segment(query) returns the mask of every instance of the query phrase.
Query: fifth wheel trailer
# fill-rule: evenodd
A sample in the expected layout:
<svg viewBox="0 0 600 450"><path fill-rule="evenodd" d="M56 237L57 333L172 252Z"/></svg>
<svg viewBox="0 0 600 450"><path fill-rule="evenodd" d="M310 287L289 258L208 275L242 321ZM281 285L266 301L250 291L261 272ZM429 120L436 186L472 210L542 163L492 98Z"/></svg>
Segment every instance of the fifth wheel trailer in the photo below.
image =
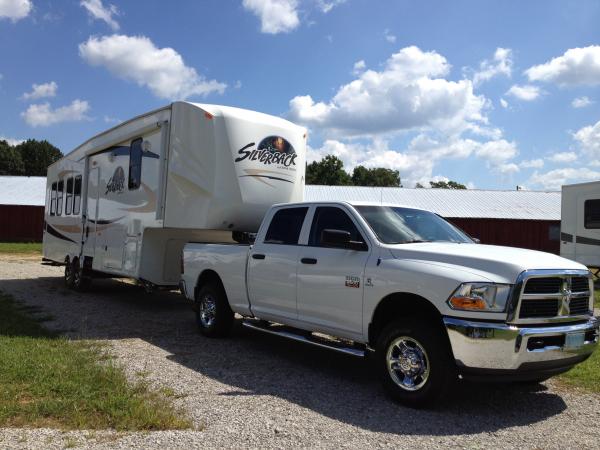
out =
<svg viewBox="0 0 600 450"><path fill-rule="evenodd" d="M305 166L306 130L280 118L256 112L231 107L183 102L176 102L127 121L88 140L48 168L43 245L43 256L46 261L65 265L65 278L68 285L81 288L94 276L131 277L148 286L178 286L181 250L186 242L233 242L243 233L257 230L266 211L274 203L300 201L303 197Z"/></svg>
<svg viewBox="0 0 600 450"><path fill-rule="evenodd" d="M600 181L562 186L561 211L561 237L560 254L564 257L581 263L596 270L600 269Z"/></svg>

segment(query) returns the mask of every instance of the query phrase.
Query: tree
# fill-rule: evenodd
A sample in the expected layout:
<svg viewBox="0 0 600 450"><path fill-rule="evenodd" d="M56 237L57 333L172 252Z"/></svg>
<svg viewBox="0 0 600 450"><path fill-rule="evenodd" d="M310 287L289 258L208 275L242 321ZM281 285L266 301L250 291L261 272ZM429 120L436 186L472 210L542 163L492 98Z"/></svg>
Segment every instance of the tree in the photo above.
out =
<svg viewBox="0 0 600 450"><path fill-rule="evenodd" d="M22 159L20 154L15 147L11 146L4 140L0 140L0 175L23 175L25 171Z"/></svg>
<svg viewBox="0 0 600 450"><path fill-rule="evenodd" d="M415 184L415 188L424 188L424 186L419 182L418 182Z"/></svg>
<svg viewBox="0 0 600 450"><path fill-rule="evenodd" d="M351 185L351 177L343 168L343 163L340 159L333 155L327 155L320 161L314 161L307 166L306 171L306 184L319 185Z"/></svg>
<svg viewBox="0 0 600 450"><path fill-rule="evenodd" d="M60 150L45 140L39 141L34 139L30 139L14 147L18 153L19 153L24 167L24 171L23 175L30 176L46 176L48 166L59 159L63 156Z"/></svg>
<svg viewBox="0 0 600 450"><path fill-rule="evenodd" d="M383 168L366 168L363 166L357 166L354 170L351 179L353 186L366 186L389 187L400 187L400 178L399 171Z"/></svg>
<svg viewBox="0 0 600 450"><path fill-rule="evenodd" d="M431 188L453 189L466 189L468 188L464 185L460 183L453 181L449 180L448 182L444 181L430 181Z"/></svg>

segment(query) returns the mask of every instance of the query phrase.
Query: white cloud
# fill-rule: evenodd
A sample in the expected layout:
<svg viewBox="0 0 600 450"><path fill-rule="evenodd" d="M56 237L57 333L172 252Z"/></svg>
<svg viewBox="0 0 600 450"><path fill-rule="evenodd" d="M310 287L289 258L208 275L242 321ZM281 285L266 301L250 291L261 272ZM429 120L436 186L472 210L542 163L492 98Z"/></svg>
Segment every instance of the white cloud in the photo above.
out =
<svg viewBox="0 0 600 450"><path fill-rule="evenodd" d="M23 94L22 98L26 100L30 100L48 97L55 97L58 86L56 82L52 81L48 83L38 84L32 84L32 91L28 93Z"/></svg>
<svg viewBox="0 0 600 450"><path fill-rule="evenodd" d="M556 163L569 163L577 160L577 154L574 152L559 152L553 154L547 158L549 160Z"/></svg>
<svg viewBox="0 0 600 450"><path fill-rule="evenodd" d="M518 155L518 150L515 142L509 142L503 139L499 139L486 142L482 144L478 143L478 147L475 152L476 156L487 161L488 166L501 172L505 173L519 170L517 165L507 162Z"/></svg>
<svg viewBox="0 0 600 450"><path fill-rule="evenodd" d="M88 119L86 114L90 108L87 101L76 99L69 105L53 109L49 103L35 104L30 105L27 110L20 114L29 125L34 127L41 126L48 126L65 122L80 121Z"/></svg>
<svg viewBox="0 0 600 450"><path fill-rule="evenodd" d="M333 8L342 4L346 2L348 0L317 0L317 5L321 11L321 12L326 13L330 12Z"/></svg>
<svg viewBox="0 0 600 450"><path fill-rule="evenodd" d="M14 22L16 22L28 16L31 11L33 7L31 0L0 0L0 19L8 19Z"/></svg>
<svg viewBox="0 0 600 450"><path fill-rule="evenodd" d="M243 7L261 19L261 32L269 34L287 33L298 27L300 23L297 10L298 4L297 0L243 0ZM330 5L333 2L323 2Z"/></svg>
<svg viewBox="0 0 600 450"><path fill-rule="evenodd" d="M242 85L242 84L241 80L237 80L234 85L234 88L237 89L241 89Z"/></svg>
<svg viewBox="0 0 600 450"><path fill-rule="evenodd" d="M507 77L511 77L513 64L512 55L512 49L500 48L500 47L496 49L493 60L485 60L480 63L479 71L476 72L473 77L473 83L477 86L484 82L489 80L499 75L503 75Z"/></svg>
<svg viewBox="0 0 600 450"><path fill-rule="evenodd" d="M574 108L583 108L595 103L586 96L585 96L574 98L570 105Z"/></svg>
<svg viewBox="0 0 600 450"><path fill-rule="evenodd" d="M536 168L538 169L543 167L544 165L544 160L540 158L536 159L526 160L520 162L520 167L523 168Z"/></svg>
<svg viewBox="0 0 600 450"><path fill-rule="evenodd" d="M534 66L526 70L525 73L530 81L541 81L552 82L562 86L577 85L596 85L600 84L600 45L593 45L582 48L573 48L568 50L561 56L554 58L543 64Z"/></svg>
<svg viewBox="0 0 600 450"><path fill-rule="evenodd" d="M364 60L360 60L355 63L353 67L353 72L351 72L355 75L358 75L363 72L366 67L366 64Z"/></svg>
<svg viewBox="0 0 600 450"><path fill-rule="evenodd" d="M507 109L509 106L508 102L503 98L500 98L500 102L501 106L505 109Z"/></svg>
<svg viewBox="0 0 600 450"><path fill-rule="evenodd" d="M538 98L541 94L541 90L537 86L527 85L513 85L505 94L510 95L520 100L527 101L532 101Z"/></svg>
<svg viewBox="0 0 600 450"><path fill-rule="evenodd" d="M396 37L395 35L391 34L390 30L389 29L385 29L384 32L384 36L387 42L391 43L395 43L397 38Z"/></svg>
<svg viewBox="0 0 600 450"><path fill-rule="evenodd" d="M600 120L593 125L587 126L582 128L573 134L574 139L578 142L584 152L595 160L600 160Z"/></svg>
<svg viewBox="0 0 600 450"><path fill-rule="evenodd" d="M9 138L4 136L0 136L0 141L6 141L10 146L14 146L18 145L26 140L20 139Z"/></svg>
<svg viewBox="0 0 600 450"><path fill-rule="evenodd" d="M487 123L481 112L486 105L485 97L474 95L472 81L464 79L456 82L442 78L449 73L450 65L444 57L435 52L424 52L415 46L402 49L390 57L381 71L367 70L356 79L341 87L329 102L315 102L310 95L296 96L290 102L289 116L292 120L315 127L334 135L369 135L413 129L433 128L449 133L459 133L475 123Z"/></svg>
<svg viewBox="0 0 600 450"><path fill-rule="evenodd" d="M112 124L117 124L122 122L123 121L117 118L105 115L103 116L103 120L105 123Z"/></svg>
<svg viewBox="0 0 600 450"><path fill-rule="evenodd" d="M181 55L171 48L157 48L148 37L140 36L115 35L99 37L90 37L88 41L79 45L79 52L81 57L92 66L103 66L114 75L123 79L135 81L139 86L146 86L158 97L171 100L182 99L196 95L207 95L214 92L223 93L227 85L215 80L207 80L198 74L194 68L186 66Z"/></svg>
<svg viewBox="0 0 600 450"><path fill-rule="evenodd" d="M540 186L545 189L552 190L559 190L562 185L577 182L582 182L596 180L600 178L600 172L585 168L562 168L543 173L534 172L528 182L530 184Z"/></svg>
<svg viewBox="0 0 600 450"><path fill-rule="evenodd" d="M113 16L118 16L119 12L116 6L111 4L112 5L104 6L101 0L81 0L80 5L84 7L88 12L92 18L103 21L110 26L113 31L117 31L120 27L118 22L114 18Z"/></svg>

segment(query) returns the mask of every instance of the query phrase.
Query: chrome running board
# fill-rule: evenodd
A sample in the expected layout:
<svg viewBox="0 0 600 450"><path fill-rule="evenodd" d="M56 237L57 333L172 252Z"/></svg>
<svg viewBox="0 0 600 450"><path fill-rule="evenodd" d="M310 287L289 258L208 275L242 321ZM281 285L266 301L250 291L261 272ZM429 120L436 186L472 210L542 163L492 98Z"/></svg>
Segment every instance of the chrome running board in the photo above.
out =
<svg viewBox="0 0 600 450"><path fill-rule="evenodd" d="M345 345L341 342L318 337L303 331L294 329L280 325L263 325L262 322L251 320L244 320L241 324L245 327L297 341L328 349L357 357L365 357L365 351L358 348L350 347Z"/></svg>

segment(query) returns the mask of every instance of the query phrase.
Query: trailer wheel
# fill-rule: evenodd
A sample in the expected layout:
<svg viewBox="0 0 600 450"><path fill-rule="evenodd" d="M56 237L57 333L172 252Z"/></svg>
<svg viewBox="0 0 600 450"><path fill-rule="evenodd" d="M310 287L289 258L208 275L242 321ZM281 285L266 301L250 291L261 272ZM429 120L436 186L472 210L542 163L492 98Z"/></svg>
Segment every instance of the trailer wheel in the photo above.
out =
<svg viewBox="0 0 600 450"><path fill-rule="evenodd" d="M78 259L74 259L72 265L73 281L72 285L74 289L80 292L83 292L88 290L91 284L91 279L89 276L85 276L83 268L79 266L79 262Z"/></svg>
<svg viewBox="0 0 600 450"><path fill-rule="evenodd" d="M74 267L70 260L69 261L68 257L65 263L64 277L65 285L66 287L72 289L74 284Z"/></svg>
<svg viewBox="0 0 600 450"><path fill-rule="evenodd" d="M200 332L205 336L213 338L227 336L230 332L233 324L234 314L229 305L224 289L217 283L211 282L202 286L198 291L195 299L196 303L195 313L197 325Z"/></svg>
<svg viewBox="0 0 600 450"><path fill-rule="evenodd" d="M439 327L435 326L427 321L413 318L409 320L403 320L390 323L382 332L378 341L376 352L377 367L384 388L393 399L409 407L418 408L430 406L443 395L457 377L450 350Z"/></svg>

